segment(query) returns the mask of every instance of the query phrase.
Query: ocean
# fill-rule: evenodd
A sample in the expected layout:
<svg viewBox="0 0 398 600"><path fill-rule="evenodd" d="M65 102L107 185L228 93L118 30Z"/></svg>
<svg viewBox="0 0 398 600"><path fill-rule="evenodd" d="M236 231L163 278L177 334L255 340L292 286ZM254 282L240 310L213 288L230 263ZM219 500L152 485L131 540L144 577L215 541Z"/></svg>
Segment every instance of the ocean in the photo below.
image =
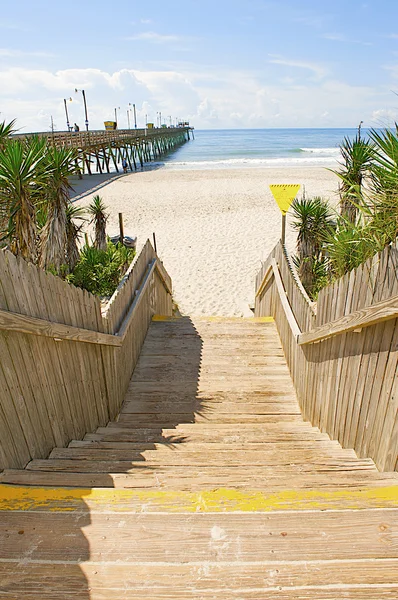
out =
<svg viewBox="0 0 398 600"><path fill-rule="evenodd" d="M219 169L257 167L303 167L308 166L335 167L340 156L339 146L345 137L354 137L358 129L257 129L255 130L194 130L195 139L179 148L162 161L166 168L177 169ZM367 132L362 130L365 137Z"/></svg>

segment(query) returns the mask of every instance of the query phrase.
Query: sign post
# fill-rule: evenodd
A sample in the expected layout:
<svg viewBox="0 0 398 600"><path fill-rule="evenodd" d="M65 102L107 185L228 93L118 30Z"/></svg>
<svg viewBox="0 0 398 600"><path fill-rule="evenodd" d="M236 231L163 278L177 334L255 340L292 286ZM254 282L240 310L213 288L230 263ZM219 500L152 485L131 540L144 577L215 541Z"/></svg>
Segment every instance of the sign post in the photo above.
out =
<svg viewBox="0 0 398 600"><path fill-rule="evenodd" d="M300 184L274 184L269 186L274 198L278 205L281 211L282 215L282 225L281 240L283 244L285 244L286 230L286 214L288 210L294 199L295 199L300 188Z"/></svg>

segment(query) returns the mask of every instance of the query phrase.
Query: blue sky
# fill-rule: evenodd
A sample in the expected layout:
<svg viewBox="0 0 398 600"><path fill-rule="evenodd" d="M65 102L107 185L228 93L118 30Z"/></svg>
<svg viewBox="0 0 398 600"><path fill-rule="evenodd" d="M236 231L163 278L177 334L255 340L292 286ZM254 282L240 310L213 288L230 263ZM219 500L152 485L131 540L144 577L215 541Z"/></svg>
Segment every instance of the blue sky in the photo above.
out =
<svg viewBox="0 0 398 600"><path fill-rule="evenodd" d="M316 127L356 127L362 119L366 127L391 124L398 116L398 64L398 0L333 0L226 1L156 0L148 4L120 0L111 7L108 1L70 0L64 3L39 0L2 0L0 30L0 120L16 117L22 130L49 130L51 115L58 131L66 128L63 98L73 98L67 103L71 121L84 125L82 97L74 88L85 89L91 128L103 128L103 120L112 119L117 107L119 126L126 128L128 103L136 104L139 127L147 119L155 122L159 111L169 123L169 117L189 120L197 128Z"/></svg>

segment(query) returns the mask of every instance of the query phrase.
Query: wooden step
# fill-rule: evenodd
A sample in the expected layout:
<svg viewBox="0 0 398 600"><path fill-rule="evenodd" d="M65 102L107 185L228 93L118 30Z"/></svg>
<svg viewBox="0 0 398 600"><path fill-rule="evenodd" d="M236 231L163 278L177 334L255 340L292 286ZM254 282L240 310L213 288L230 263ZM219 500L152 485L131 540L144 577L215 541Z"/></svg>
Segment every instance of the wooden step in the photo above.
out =
<svg viewBox="0 0 398 600"><path fill-rule="evenodd" d="M208 561L176 565L168 564L97 563L85 562L81 564L65 563L61 567L49 561L43 563L19 562L0 563L0 577L5 591L23 598L37 598L38 582L40 591L46 600L57 600L68 597L71 591L70 582L74 582L73 590L82 598L90 596L91 600L105 600L113 597L128 600L148 600L148 589L151 589L150 600L170 600L230 598L244 599L311 600L334 600L338 599L375 600L398 597L398 585L394 583L398 565L396 559L367 560L301 561L287 563L274 561L251 563L235 563L228 565ZM325 585L325 577L329 583Z"/></svg>
<svg viewBox="0 0 398 600"><path fill-rule="evenodd" d="M155 450L160 453L164 452L175 451L186 453L204 451L206 452L231 451L231 445L227 443L218 443L194 442L187 444L181 443L177 444L157 443L126 442L108 441L100 442L85 440L72 440L67 448L107 449L136 450L142 451L145 450ZM340 445L336 440L332 441L328 439L320 439L322 440L294 441L294 442L286 440L279 442L242 443L234 442L233 451L253 451L267 452L269 448L274 452L280 453L293 452L297 450L304 450L313 451L318 454L325 451L329 454L330 452L343 453L347 456L352 456L357 457L353 449L342 449Z"/></svg>
<svg viewBox="0 0 398 600"><path fill-rule="evenodd" d="M95 441L136 441L166 443L192 442L223 443L251 443L318 440L327 440L328 436L317 431L303 429L294 431L268 430L269 422L266 429L256 430L254 427L246 431L240 424L239 429L235 428L225 429L222 424L213 424L216 428L212 430L208 422L206 428L190 430L185 427L190 424L179 425L173 428L169 427L134 428L110 427L98 428L95 434L86 434L84 440ZM201 425L196 423L194 425Z"/></svg>
<svg viewBox="0 0 398 600"><path fill-rule="evenodd" d="M225 513L167 514L126 513L122 515L109 511L104 514L86 510L83 499L80 513L56 512L41 513L10 511L2 516L0 524L0 559L16 560L29 552L29 560L82 561L89 559L93 561L156 562L181 563L211 560L216 562L293 561L380 559L396 559L398 551L398 509L391 509L380 514L379 510L306 512L289 511L274 513ZM81 530L83 526L90 539L90 545ZM121 534L114 538L119 529Z"/></svg>
<svg viewBox="0 0 398 600"><path fill-rule="evenodd" d="M130 488L145 488L185 490L205 490L217 488L247 489L272 491L277 490L315 489L344 489L374 487L382 487L387 483L397 485L398 481L395 475L379 473L372 470L356 471L305 473L297 473L293 476L290 471L289 476L277 470L268 476L254 479L248 471L232 469L232 473L226 473L221 469L201 471L201 475L194 476L194 472L187 473L185 468L172 468L163 473L154 470L150 473L142 474L136 472L131 474L125 473L98 473L53 471L13 470L5 470L0 476L0 482L8 484L89 488L101 487Z"/></svg>
<svg viewBox="0 0 398 600"><path fill-rule="evenodd" d="M185 424L208 424L239 424L237 425L288 422L300 422L302 418L298 412L293 412L256 414L252 413L213 413L212 411L203 409L197 412L179 413L139 413L121 418L118 421L109 423L107 427L126 428L148 428L158 425L164 428L169 428Z"/></svg>
<svg viewBox="0 0 398 600"><path fill-rule="evenodd" d="M125 403L123 407L123 411L118 420L119 422L126 419L129 414L150 413L171 414L192 412L197 413L206 413L222 415L229 414L245 415L249 414L258 415L271 415L287 413L290 414L300 414L299 408L296 402L279 401L249 402L229 402L215 401L211 399L202 400L194 399L190 401L182 402L176 402L174 399L160 401L154 400L132 400Z"/></svg>
<svg viewBox="0 0 398 600"><path fill-rule="evenodd" d="M202 450L195 452L179 452L169 448L167 452L160 452L156 450L146 450L142 452L130 450L121 450L74 448L55 448L50 455L50 459L73 461L78 460L109 462L129 461L133 463L143 460L147 466L157 465L162 466L198 466L219 467L242 466L248 465L255 466L279 466L283 468L287 465L303 466L308 463L329 469L335 469L338 464L347 467L362 469L367 468L377 471L374 463L369 459L358 460L356 456L344 456L343 452L330 453L304 450L284 453L269 451L240 451L232 450L228 451L212 450L207 451Z"/></svg>

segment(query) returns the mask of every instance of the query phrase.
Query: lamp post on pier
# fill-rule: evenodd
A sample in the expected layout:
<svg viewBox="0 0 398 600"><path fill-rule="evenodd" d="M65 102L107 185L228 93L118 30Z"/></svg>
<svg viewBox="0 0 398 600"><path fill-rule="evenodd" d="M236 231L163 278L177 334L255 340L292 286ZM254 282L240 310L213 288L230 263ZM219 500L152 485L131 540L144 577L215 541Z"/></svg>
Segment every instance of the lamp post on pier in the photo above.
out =
<svg viewBox="0 0 398 600"><path fill-rule="evenodd" d="M120 110L120 107L115 107L114 110L115 114L116 130L118 127L117 111L118 110Z"/></svg>
<svg viewBox="0 0 398 600"><path fill-rule="evenodd" d="M128 105L133 107L134 121L134 126L136 130L137 127L136 110L136 108L135 103L131 104L132 103L128 103L130 104Z"/></svg>
<svg viewBox="0 0 398 600"><path fill-rule="evenodd" d="M71 128L70 127L69 117L67 107L67 101L73 102L71 97L67 99L64 98L64 104L66 117L67 131L69 132Z"/></svg>
<svg viewBox="0 0 398 600"><path fill-rule="evenodd" d="M85 90L82 89L82 90L75 88L75 93L78 93L80 90L82 93L83 98L85 113L85 125L87 132L89 129L89 125L88 116L87 105L86 101Z"/></svg>
<svg viewBox="0 0 398 600"><path fill-rule="evenodd" d="M129 129L131 129L130 122L130 111L132 110L128 108L127 111L128 128Z"/></svg>

